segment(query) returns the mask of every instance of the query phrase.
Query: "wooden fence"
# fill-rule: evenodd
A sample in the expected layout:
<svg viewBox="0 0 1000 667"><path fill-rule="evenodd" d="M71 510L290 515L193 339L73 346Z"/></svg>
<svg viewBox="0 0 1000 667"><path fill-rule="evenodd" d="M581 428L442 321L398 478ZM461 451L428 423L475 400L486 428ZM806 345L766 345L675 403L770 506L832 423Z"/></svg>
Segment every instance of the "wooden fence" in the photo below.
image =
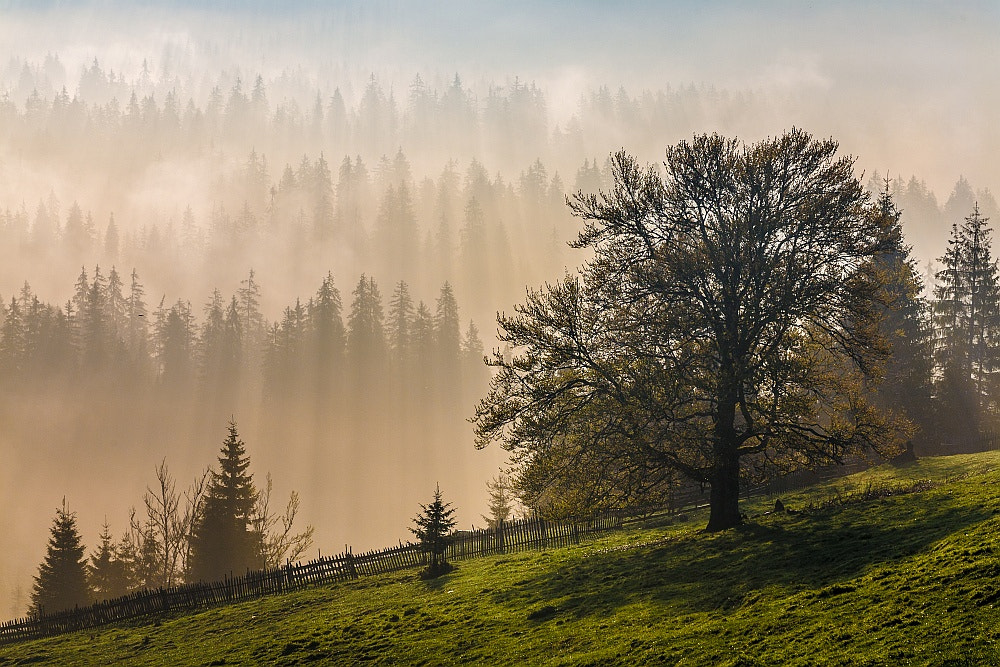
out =
<svg viewBox="0 0 1000 667"><path fill-rule="evenodd" d="M50 614L45 613L0 623L0 645L178 611L187 611L211 606L228 604L275 594L397 571L427 565L427 556L418 545L410 543L358 555L348 551L340 555L291 564L279 568L248 572L243 576L207 583L193 583L153 590L144 590L84 607ZM566 521L547 521L535 518L506 522L494 528L455 533L446 553L447 560L458 560L532 549L540 549L576 544L583 536L620 528L624 521L621 513L609 512L586 520Z"/></svg>

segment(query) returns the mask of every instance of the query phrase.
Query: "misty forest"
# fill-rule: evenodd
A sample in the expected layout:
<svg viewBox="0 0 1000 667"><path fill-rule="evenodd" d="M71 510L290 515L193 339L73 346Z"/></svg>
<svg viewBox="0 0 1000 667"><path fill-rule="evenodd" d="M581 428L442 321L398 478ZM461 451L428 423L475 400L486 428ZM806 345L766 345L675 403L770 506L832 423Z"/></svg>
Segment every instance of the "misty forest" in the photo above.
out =
<svg viewBox="0 0 1000 667"><path fill-rule="evenodd" d="M469 55L477 47L413 8L391 2L295 5L284 14L262 3L153 3L145 15L123 3L11 3L0 5L0 282L0 535L0 611L6 619L83 604L136 591L214 579L339 551L431 540L434 568L446 533L530 516L558 522L613 510L639 514L703 503L710 533L740 526L742 495L816 468L996 449L1000 421L1000 273L992 244L997 174L971 130L949 143L951 105L916 105L921 95L900 77L889 92L865 77L843 84L858 65L824 38L825 60L761 53L761 76L748 76L725 59L657 69L652 28L618 16L638 34L622 55L603 46L584 56L553 35L552 63L531 39L489 65ZM569 26L590 37L607 9L583 2ZM673 17L706 31L705 16L686 6ZM550 21L551 10L519 8L523 20ZM69 581L60 559L87 566ZM662 58L680 58L687 36ZM914 142L930 126L941 136Z"/></svg>

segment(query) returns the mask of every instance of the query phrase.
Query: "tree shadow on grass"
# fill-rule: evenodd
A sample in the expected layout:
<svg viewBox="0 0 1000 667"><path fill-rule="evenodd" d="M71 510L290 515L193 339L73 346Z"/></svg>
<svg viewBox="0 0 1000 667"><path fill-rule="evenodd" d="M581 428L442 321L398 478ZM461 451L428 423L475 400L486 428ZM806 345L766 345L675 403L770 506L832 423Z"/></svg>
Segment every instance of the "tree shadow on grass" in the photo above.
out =
<svg viewBox="0 0 1000 667"><path fill-rule="evenodd" d="M452 563L448 563L448 569L438 574L431 576L427 568L423 568L418 572L417 577L428 590L439 591L453 585L453 579L459 568Z"/></svg>
<svg viewBox="0 0 1000 667"><path fill-rule="evenodd" d="M738 606L755 591L770 587L785 588L789 593L832 586L854 579L870 567L915 555L946 536L992 517L990 509L956 504L942 493L931 498L873 502L806 515L769 517L760 523L717 534L702 534L626 551L598 552L534 580L524 586L544 601L553 601L560 611L582 616L607 614L630 603L654 600L675 608L678 614L727 610Z"/></svg>

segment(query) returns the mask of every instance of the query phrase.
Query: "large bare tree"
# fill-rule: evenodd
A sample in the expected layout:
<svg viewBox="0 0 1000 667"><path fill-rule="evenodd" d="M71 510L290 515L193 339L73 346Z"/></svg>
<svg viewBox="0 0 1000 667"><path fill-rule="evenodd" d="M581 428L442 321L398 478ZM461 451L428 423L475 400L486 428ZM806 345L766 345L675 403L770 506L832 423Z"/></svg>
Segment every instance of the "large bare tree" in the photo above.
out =
<svg viewBox="0 0 1000 667"><path fill-rule="evenodd" d="M711 487L710 531L741 524L738 504L741 469L787 470L818 463L837 462L854 453L895 447L894 424L870 405L868 383L889 351L879 333L880 272L870 267L886 242L871 201L855 176L852 158L837 156L838 143L795 130L751 145L716 135L701 135L666 149L665 172L642 167L623 151L612 158L614 182L609 193L578 193L568 204L585 224L573 246L589 253L579 272L529 295L511 315L499 314L500 339L516 351L508 357L498 351L489 362L498 370L476 413L477 446L500 441L533 483L558 482L571 475L597 498L629 499L665 483L674 471Z"/></svg>

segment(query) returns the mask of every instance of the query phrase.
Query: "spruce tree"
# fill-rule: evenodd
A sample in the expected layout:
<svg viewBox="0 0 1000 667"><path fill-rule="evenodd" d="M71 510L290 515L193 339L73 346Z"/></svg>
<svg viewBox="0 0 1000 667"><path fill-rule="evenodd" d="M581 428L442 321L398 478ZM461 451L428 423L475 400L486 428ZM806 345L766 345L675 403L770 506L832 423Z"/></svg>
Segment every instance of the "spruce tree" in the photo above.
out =
<svg viewBox="0 0 1000 667"><path fill-rule="evenodd" d="M239 388L243 356L244 336L237 298L232 297L225 313L222 332L221 362L219 372L222 385L231 394L235 394Z"/></svg>
<svg viewBox="0 0 1000 667"><path fill-rule="evenodd" d="M75 200L72 204L68 213L62 236L64 244L74 257L78 257L84 254L88 249L93 240L88 231L85 224L82 210Z"/></svg>
<svg viewBox="0 0 1000 667"><path fill-rule="evenodd" d="M411 332L415 311L413 301L406 281L400 280L396 285L390 300L387 323L388 343L394 361L401 366L409 351L411 340Z"/></svg>
<svg viewBox="0 0 1000 667"><path fill-rule="evenodd" d="M342 316L342 304L340 292L335 286L332 273L328 272L316 294L309 302L307 310L308 332L308 348L310 352L309 365L313 370L318 390L324 392L329 388L334 374L341 372L346 336Z"/></svg>
<svg viewBox="0 0 1000 667"><path fill-rule="evenodd" d="M437 348L434 369L437 379L437 384L443 398L448 402L460 392L460 356L461 344L460 321L457 302L451 285L446 281L442 287L436 303L434 318L434 329Z"/></svg>
<svg viewBox="0 0 1000 667"><path fill-rule="evenodd" d="M456 363L459 356L460 344L461 339L458 306L452 286L446 281L442 287L436 304L435 321L436 335L442 358L450 363Z"/></svg>
<svg viewBox="0 0 1000 667"><path fill-rule="evenodd" d="M204 306L204 320L200 327L199 340L199 376L203 385L209 386L212 391L216 391L219 387L213 385L219 379L223 356L224 304L223 297L218 289L214 289L210 301Z"/></svg>
<svg viewBox="0 0 1000 667"><path fill-rule="evenodd" d="M245 451L245 446L239 436L235 422L229 421L228 436L222 446L219 458L219 470L211 473L212 478L191 540L189 581L211 581L230 575L242 575L248 570L261 568L261 536L253 531L251 526L257 494L251 475L248 471L250 461Z"/></svg>
<svg viewBox="0 0 1000 667"><path fill-rule="evenodd" d="M128 304L123 294L123 284L120 276L113 265L107 278L101 286L101 305L103 309L102 313L109 344L113 347L108 351L117 353L127 333Z"/></svg>
<svg viewBox="0 0 1000 667"><path fill-rule="evenodd" d="M128 592L129 586L126 565L120 558L108 524L105 521L100 537L100 544L90 556L90 561L87 566L89 582L96 600L107 600L122 596Z"/></svg>
<svg viewBox="0 0 1000 667"><path fill-rule="evenodd" d="M288 329L284 325L287 321L287 317L281 325L277 321L270 326L267 343L264 351L263 372L263 383L264 397L267 401L284 400L288 396L291 383L292 371L292 346Z"/></svg>
<svg viewBox="0 0 1000 667"><path fill-rule="evenodd" d="M425 303L421 300L416 309L412 323L410 340L411 354L411 382L420 389L414 399L422 411L430 410L432 399L436 396L439 379L435 371L437 353L435 325L434 317Z"/></svg>
<svg viewBox="0 0 1000 667"><path fill-rule="evenodd" d="M68 511L64 498L62 507L58 509L53 524L45 558L39 567L38 573L34 579L34 585L31 597L31 610L33 614L52 613L88 604L91 600L91 591L88 584L84 555L85 549L76 525L76 514Z"/></svg>
<svg viewBox="0 0 1000 667"><path fill-rule="evenodd" d="M336 219L334 205L334 191L332 181L332 176L329 166L321 152L312 175L313 218L314 234L318 241L329 241L335 234L335 225Z"/></svg>
<svg viewBox="0 0 1000 667"><path fill-rule="evenodd" d="M101 369L109 356L109 332L105 304L105 282L100 271L100 267L96 267L93 280L84 298L82 306L78 312L81 321L80 332L84 365L94 369Z"/></svg>
<svg viewBox="0 0 1000 667"><path fill-rule="evenodd" d="M0 329L0 371L3 381L13 386L13 380L20 379L21 373L24 369L27 344L24 323L20 307L16 299L12 297L3 319L3 323Z"/></svg>
<svg viewBox="0 0 1000 667"><path fill-rule="evenodd" d="M184 389L194 374L195 325L190 303L179 299L168 311L161 308L157 311L156 338L157 361L160 369L160 378L163 385L171 390L176 391Z"/></svg>
<svg viewBox="0 0 1000 667"><path fill-rule="evenodd" d="M115 551L117 562L120 566L124 590L126 594L140 588L139 570L141 561L139 545L141 540L133 530L126 530L115 546Z"/></svg>
<svg viewBox="0 0 1000 667"><path fill-rule="evenodd" d="M944 435L950 439L967 442L980 436L985 416L992 408L989 401L1000 369L1000 288L997 261L991 257L991 231L987 224L989 219L980 215L978 205L974 205L973 212L961 226L954 224L945 255L938 260L945 266L936 276L934 311L938 337L937 350L940 377L937 394Z"/></svg>
<svg viewBox="0 0 1000 667"><path fill-rule="evenodd" d="M237 291L236 295L239 307L242 341L242 359L248 368L258 368L263 356L263 346L267 332L267 323L260 309L261 292L259 283L255 280L255 272L251 269L247 278L240 283L241 287Z"/></svg>
<svg viewBox="0 0 1000 667"><path fill-rule="evenodd" d="M490 247L485 214L481 202L474 195L467 200L464 210L464 221L459 232L459 256L460 283L467 289L474 286L479 297L485 300L490 298L494 295L493 282L498 277L491 272L496 249Z"/></svg>
<svg viewBox="0 0 1000 667"><path fill-rule="evenodd" d="M879 405L904 416L920 428L922 437L927 437L933 426L933 340L927 305L921 294L923 286L910 246L905 245L901 223L902 212L896 207L890 191L890 181L886 178L883 190L873 210L885 241L885 250L874 258L874 268L883 284L882 306L880 328L893 353L886 361L883 380L879 385L877 397Z"/></svg>
<svg viewBox="0 0 1000 667"><path fill-rule="evenodd" d="M164 585L163 573L164 569L161 557L162 546L156 536L156 528L153 520L147 520L137 533L139 546L134 563L134 572L136 579L136 586L140 588L154 589Z"/></svg>
<svg viewBox="0 0 1000 667"><path fill-rule="evenodd" d="M384 315L380 291L374 279L367 277L363 274L353 292L353 298L348 318L347 341L347 351L351 374L351 382L355 389L355 393L373 390L380 383L386 348Z"/></svg>
<svg viewBox="0 0 1000 667"><path fill-rule="evenodd" d="M141 369L148 363L149 345L149 334L147 320L147 309L144 300L145 291L134 268L131 273L129 296L126 305L127 330L125 340L131 358L137 369Z"/></svg>
<svg viewBox="0 0 1000 667"><path fill-rule="evenodd" d="M467 392L471 396L481 396L489 377L489 372L485 362L485 355L484 346L474 321L470 320L467 330L462 339L461 350L463 382Z"/></svg>
<svg viewBox="0 0 1000 667"><path fill-rule="evenodd" d="M413 519L416 527L410 529L420 542L423 551L431 555L431 562L426 573L432 577L440 575L447 571L444 554L451 540L451 531L457 521L453 518L455 509L443 501L439 486L437 484L433 500L430 504L426 505L421 504L422 513Z"/></svg>

